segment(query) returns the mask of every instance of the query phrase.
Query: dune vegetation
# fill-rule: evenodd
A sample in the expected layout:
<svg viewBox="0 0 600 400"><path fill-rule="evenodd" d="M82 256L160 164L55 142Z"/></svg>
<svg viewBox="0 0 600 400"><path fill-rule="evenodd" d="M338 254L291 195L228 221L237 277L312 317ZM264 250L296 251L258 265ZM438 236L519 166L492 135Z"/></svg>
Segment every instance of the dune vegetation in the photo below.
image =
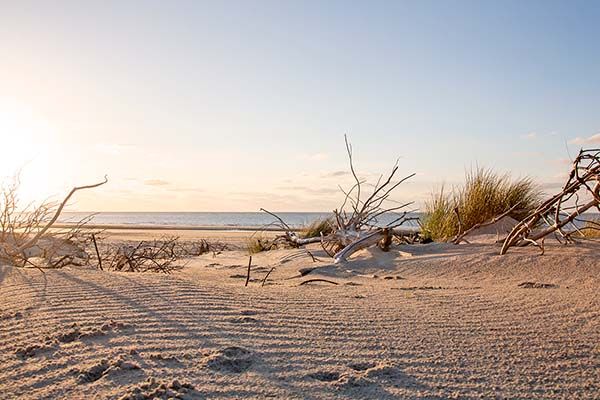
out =
<svg viewBox="0 0 600 400"><path fill-rule="evenodd" d="M534 210L540 203L541 195L540 189L529 177L514 179L508 174L500 174L490 169L478 168L466 173L464 184L447 192L443 186L439 192L432 194L430 199L425 202L424 213L421 223L423 236L430 239L443 241L448 240L476 225L484 223L512 209L509 216L517 220L521 220Z"/></svg>
<svg viewBox="0 0 600 400"><path fill-rule="evenodd" d="M333 218L327 218L323 219L319 218L320 219L316 219L307 225L300 233L300 237L305 238L318 237L322 235L328 235L333 232L333 228L334 224Z"/></svg>
<svg viewBox="0 0 600 400"><path fill-rule="evenodd" d="M580 231L581 234L586 238L596 239L600 238L600 219L596 218L597 219L587 221L584 226Z"/></svg>

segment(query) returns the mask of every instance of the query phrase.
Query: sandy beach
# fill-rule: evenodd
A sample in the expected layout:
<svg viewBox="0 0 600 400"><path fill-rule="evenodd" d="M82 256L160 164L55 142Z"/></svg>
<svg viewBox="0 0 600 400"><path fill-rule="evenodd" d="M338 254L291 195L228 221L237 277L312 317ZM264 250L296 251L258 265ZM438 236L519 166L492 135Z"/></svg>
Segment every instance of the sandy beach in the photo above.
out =
<svg viewBox="0 0 600 400"><path fill-rule="evenodd" d="M21 1L3 1L0 13L0 265L0 400L389 399L600 399L600 78L600 1L268 1Z"/></svg>
<svg viewBox="0 0 600 400"><path fill-rule="evenodd" d="M318 246L312 249L317 261L305 256L291 257L298 250L277 250L253 255L250 285L244 286L249 253L237 250L191 258L185 268L171 275L105 272L83 267L68 267L58 270L22 269L4 266L0 270L0 388L3 398L53 399L232 398L440 398L597 398L600 387L600 265L594 245L582 244L572 248L549 244L543 257L535 248L516 249L501 257L495 244L454 244L402 245L385 253L376 248L361 251L344 265L333 265L323 257ZM213 231L183 231L174 233L242 243L247 232ZM156 231L112 231L112 240L149 238ZM302 268L317 268L309 274L299 277ZM338 283L317 282L301 283L309 279L324 279ZM261 281L274 266L264 286Z"/></svg>

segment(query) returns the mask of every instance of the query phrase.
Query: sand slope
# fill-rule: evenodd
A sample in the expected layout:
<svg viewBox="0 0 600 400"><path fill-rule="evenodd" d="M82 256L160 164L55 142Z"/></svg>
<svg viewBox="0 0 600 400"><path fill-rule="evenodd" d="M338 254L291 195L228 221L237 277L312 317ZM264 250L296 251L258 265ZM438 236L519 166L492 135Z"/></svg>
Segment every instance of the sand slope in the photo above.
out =
<svg viewBox="0 0 600 400"><path fill-rule="evenodd" d="M364 251L346 266L331 266L325 261L314 263L305 257L279 263L291 251L277 251L255 256L250 287L243 287L247 256L241 251L197 258L185 270L173 275L109 273L70 268L45 273L0 266L0 393L7 398L199 398L597 398L600 390L600 260L595 246L585 244L576 255L574 248L550 247L542 258L535 249L520 249L500 258L492 246L464 245L404 246L403 252ZM337 281L341 285L315 284L297 286L300 281L316 276ZM282 280L294 276L301 267L322 266L321 270L300 279ZM555 284L545 289L518 286L524 282ZM260 281L272 266L276 266L268 285L260 287Z"/></svg>

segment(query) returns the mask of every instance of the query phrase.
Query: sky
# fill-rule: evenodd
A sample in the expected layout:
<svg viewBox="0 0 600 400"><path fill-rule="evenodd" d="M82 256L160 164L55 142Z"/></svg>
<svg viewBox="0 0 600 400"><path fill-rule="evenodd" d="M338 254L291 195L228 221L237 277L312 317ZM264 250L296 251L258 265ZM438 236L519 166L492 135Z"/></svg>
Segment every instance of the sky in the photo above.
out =
<svg viewBox="0 0 600 400"><path fill-rule="evenodd" d="M225 1L145 1L22 1L1 3L0 21L0 176L8 177L20 170L23 200L61 198L72 186L93 183L108 175L109 183L93 191L78 193L69 209L85 211L257 211L261 206L276 211L328 211L338 206L343 197L337 186L350 184L343 134L351 140L360 177L374 182L398 160L400 177L415 172L416 176L398 188L395 199L421 205L433 191L460 183L466 171L478 166L535 178L549 193L556 189L567 172L569 160L582 147L600 147L600 1Z"/></svg>

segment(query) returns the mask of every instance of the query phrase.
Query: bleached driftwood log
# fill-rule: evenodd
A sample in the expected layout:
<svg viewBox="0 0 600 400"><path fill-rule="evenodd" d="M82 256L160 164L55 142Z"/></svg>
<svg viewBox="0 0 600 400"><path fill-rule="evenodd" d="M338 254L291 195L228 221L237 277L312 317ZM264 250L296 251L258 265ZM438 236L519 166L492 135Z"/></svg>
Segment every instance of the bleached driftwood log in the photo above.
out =
<svg viewBox="0 0 600 400"><path fill-rule="evenodd" d="M361 235L359 234L357 238L350 242L343 248L334 255L334 262L338 263L346 261L348 257L358 251L372 246L380 243L385 236L382 230L375 230L370 232L366 232Z"/></svg>

